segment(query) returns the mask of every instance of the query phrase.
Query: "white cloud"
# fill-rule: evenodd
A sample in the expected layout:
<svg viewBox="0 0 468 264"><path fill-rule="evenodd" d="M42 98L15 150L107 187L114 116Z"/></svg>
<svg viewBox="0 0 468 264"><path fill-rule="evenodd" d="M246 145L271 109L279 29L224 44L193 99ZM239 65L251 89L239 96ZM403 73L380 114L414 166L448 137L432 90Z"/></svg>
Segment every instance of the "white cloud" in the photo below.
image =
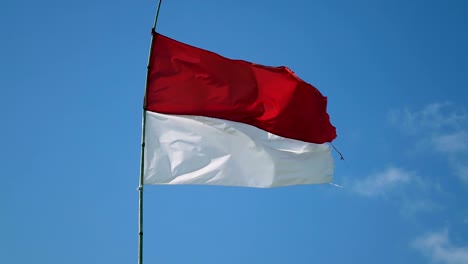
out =
<svg viewBox="0 0 468 264"><path fill-rule="evenodd" d="M441 230L443 231L429 233L420 237L413 241L412 245L415 249L419 250L422 254L429 258L433 263L452 264L464 264L468 263L468 246L458 246L453 244L450 240L448 234L448 229Z"/></svg>
<svg viewBox="0 0 468 264"><path fill-rule="evenodd" d="M440 192L438 184L421 177L414 172L400 167L390 166L383 170L360 179L356 177L349 185L349 190L356 194L369 198L378 198L382 197L387 198L389 202L398 208L403 216L411 218L423 213L429 213L441 210L441 206L437 203L433 201L433 196Z"/></svg>
<svg viewBox="0 0 468 264"><path fill-rule="evenodd" d="M468 164L458 164L453 166L455 166L456 173L459 178L466 183L468 183Z"/></svg>
<svg viewBox="0 0 468 264"><path fill-rule="evenodd" d="M423 151L429 151L435 154L442 155L441 157L447 161L447 164L451 172L464 182L468 184L468 165L463 165L468 155L468 115L466 111L463 107L457 107L451 103L447 102L441 103L433 103L428 105L417 111L412 111L406 108L401 110L394 110L390 112L390 120L392 124L401 129L406 133L415 137L414 145L422 148Z"/></svg>
<svg viewBox="0 0 468 264"><path fill-rule="evenodd" d="M414 179L413 173L407 171L400 168L394 167L390 167L382 172L372 175L361 181L358 181L353 184L352 189L357 193L366 196L377 196L382 195L397 187L410 182Z"/></svg>
<svg viewBox="0 0 468 264"><path fill-rule="evenodd" d="M456 131L458 132L444 134L440 135L434 135L432 138L432 142L434 146L437 151L445 153L454 154L466 151L468 148L468 133L464 131Z"/></svg>
<svg viewBox="0 0 468 264"><path fill-rule="evenodd" d="M411 217L417 214L427 212L432 212L437 211L441 209L441 206L432 201L427 199L423 199L419 198L420 200L413 198L410 199L402 200L401 211L404 216Z"/></svg>
<svg viewBox="0 0 468 264"><path fill-rule="evenodd" d="M390 112L390 119L391 123L398 126L406 132L414 134L417 133L423 133L428 130L435 131L445 129L456 129L460 128L460 124L466 121L468 117L464 108L455 109L451 103L447 102L442 103L433 103L428 105L417 111L412 111L406 108L401 110L394 110Z"/></svg>

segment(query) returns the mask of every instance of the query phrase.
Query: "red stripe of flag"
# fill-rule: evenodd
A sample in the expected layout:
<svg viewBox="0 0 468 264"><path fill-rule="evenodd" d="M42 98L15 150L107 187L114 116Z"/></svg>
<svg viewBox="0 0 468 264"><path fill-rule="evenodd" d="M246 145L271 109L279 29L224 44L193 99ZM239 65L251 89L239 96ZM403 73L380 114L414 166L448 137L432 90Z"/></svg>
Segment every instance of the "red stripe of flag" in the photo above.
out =
<svg viewBox="0 0 468 264"><path fill-rule="evenodd" d="M217 118L240 122L251 125L280 136L318 144L329 142L336 138L336 129L331 124L326 110L327 100L316 88L300 79L288 67L268 67L240 60L231 60L209 51L194 47L174 40L156 33L153 45L153 51L150 62L146 109L150 111L168 114L189 115L197 115Z"/></svg>

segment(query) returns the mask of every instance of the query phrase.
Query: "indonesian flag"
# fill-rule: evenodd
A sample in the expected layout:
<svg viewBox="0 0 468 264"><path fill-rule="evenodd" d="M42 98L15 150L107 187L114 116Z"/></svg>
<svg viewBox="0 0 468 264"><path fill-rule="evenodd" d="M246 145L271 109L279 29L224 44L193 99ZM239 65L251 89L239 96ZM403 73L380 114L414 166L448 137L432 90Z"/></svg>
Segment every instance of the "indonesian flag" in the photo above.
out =
<svg viewBox="0 0 468 264"><path fill-rule="evenodd" d="M315 87L303 81L286 67L270 67L239 60L228 59L214 53L179 42L154 32L153 46L149 64L145 111L144 184L204 184L255 187L273 187L302 184L328 183L332 180L333 162L327 142L331 142L336 136L336 130L331 124L326 110L327 100Z"/></svg>

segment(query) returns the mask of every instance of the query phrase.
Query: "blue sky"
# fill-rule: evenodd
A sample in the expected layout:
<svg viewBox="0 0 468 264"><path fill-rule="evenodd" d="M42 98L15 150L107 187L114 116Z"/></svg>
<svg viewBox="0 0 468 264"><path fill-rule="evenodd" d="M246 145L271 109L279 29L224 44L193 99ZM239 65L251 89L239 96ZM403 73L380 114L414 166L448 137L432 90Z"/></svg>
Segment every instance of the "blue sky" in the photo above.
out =
<svg viewBox="0 0 468 264"><path fill-rule="evenodd" d="M145 263L432 263L455 264L468 263L468 23L467 1L362 1L325 0L309 1L225 1L165 0L162 5L157 30L169 37L234 58L273 66L286 65L328 97L332 123L337 127L338 137L334 143L345 156L345 161L336 160L335 183L341 186L315 185L268 189L198 186L148 186L145 190ZM151 28L157 3L153 1L52 1L5 0L0 7L0 78L2 93L0 104L2 121L0 162L0 263L137 263L137 210L142 100Z"/></svg>

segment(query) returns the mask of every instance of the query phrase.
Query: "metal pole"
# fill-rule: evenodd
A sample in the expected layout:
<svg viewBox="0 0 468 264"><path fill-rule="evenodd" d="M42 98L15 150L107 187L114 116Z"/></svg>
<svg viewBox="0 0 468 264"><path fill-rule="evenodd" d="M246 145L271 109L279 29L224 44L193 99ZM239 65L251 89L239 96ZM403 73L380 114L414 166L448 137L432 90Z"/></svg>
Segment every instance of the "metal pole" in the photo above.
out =
<svg viewBox="0 0 468 264"><path fill-rule="evenodd" d="M141 149L140 172L138 192L139 192L139 207L138 216L139 220L138 231L138 264L143 264L143 197L144 175L144 156L145 140L146 118L146 98L150 68L150 61L152 56L153 50L154 39L156 32L156 26L159 14L161 4L162 0L159 0L158 4L155 18L152 30L152 38L151 43L148 60L147 75L145 87L145 91L144 98L142 116L142 128Z"/></svg>

